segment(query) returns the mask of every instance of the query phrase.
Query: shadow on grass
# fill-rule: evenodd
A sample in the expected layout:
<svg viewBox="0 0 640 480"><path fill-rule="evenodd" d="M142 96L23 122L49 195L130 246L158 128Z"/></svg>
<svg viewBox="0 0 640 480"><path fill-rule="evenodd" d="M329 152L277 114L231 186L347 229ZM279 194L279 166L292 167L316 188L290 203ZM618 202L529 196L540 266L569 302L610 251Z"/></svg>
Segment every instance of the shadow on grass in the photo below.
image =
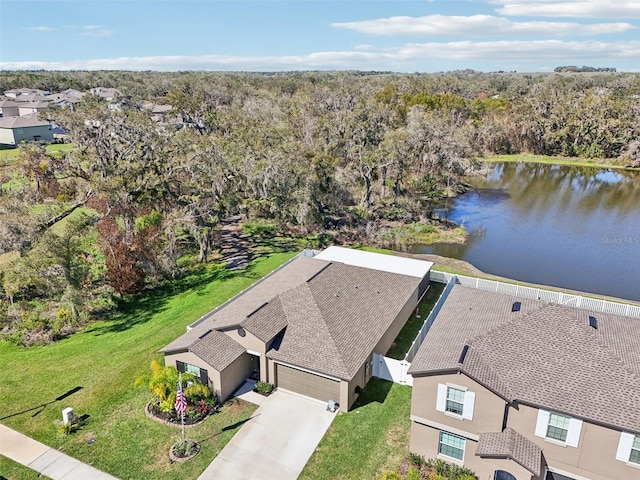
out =
<svg viewBox="0 0 640 480"><path fill-rule="evenodd" d="M351 410L362 407L371 403L384 403L394 383L373 377L370 380L367 385L363 390L351 408Z"/></svg>
<svg viewBox="0 0 640 480"><path fill-rule="evenodd" d="M248 264L245 269L232 271L227 269L221 264L201 266L197 271L178 279L173 280L137 295L123 298L117 302L117 312L108 319L103 320L87 331L97 336L108 333L115 333L125 331L137 325L145 323L153 318L153 316L165 310L169 301L175 296L191 290L195 291L196 295L204 295L204 291L208 284L214 281L221 281L240 276L256 280L260 277L255 271L253 264Z"/></svg>
<svg viewBox="0 0 640 480"><path fill-rule="evenodd" d="M43 403L37 406L10 414L0 418L0 420L4 420L13 417L34 411L36 411L30 416L35 417L38 415L48 406L65 399L83 388L82 386L76 386L52 400L48 402Z"/></svg>

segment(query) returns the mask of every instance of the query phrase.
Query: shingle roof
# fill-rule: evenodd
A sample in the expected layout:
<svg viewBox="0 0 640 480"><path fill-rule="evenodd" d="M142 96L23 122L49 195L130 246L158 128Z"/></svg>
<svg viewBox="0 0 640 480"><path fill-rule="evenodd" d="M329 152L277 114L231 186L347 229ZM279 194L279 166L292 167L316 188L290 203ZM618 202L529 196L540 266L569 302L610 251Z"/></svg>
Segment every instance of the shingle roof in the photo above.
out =
<svg viewBox="0 0 640 480"><path fill-rule="evenodd" d="M354 376L380 340L420 283L420 278L332 262L327 268L303 285L280 296L287 319L287 332L278 348L268 352L268 357L347 380Z"/></svg>
<svg viewBox="0 0 640 480"><path fill-rule="evenodd" d="M451 292L419 350L409 372L416 375L458 370L472 377L509 401L519 401L633 432L640 432L640 320L600 313L468 288L456 285ZM515 300L523 302L521 312L511 312L511 305ZM463 363L457 363L464 344L470 347ZM598 330L589 326L589 314L598 318Z"/></svg>
<svg viewBox="0 0 640 480"><path fill-rule="evenodd" d="M48 122L39 120L36 113L21 116L5 117L0 118L0 128L6 128L10 129L17 128L26 128L36 126L43 126L50 125Z"/></svg>
<svg viewBox="0 0 640 480"><path fill-rule="evenodd" d="M208 315L194 328L159 351L165 353L183 350L205 351L199 347L203 340L197 338L208 330L223 331L240 325L265 343L284 331L278 342L266 355L271 358L347 380L353 377L380 340L420 283L420 278L305 257L299 257Z"/></svg>
<svg viewBox="0 0 640 480"><path fill-rule="evenodd" d="M158 351L164 353L177 353L183 351L190 351L197 355L217 370L221 371L229 365L245 351L243 347L227 335L221 332L207 328L207 325L199 325Z"/></svg>
<svg viewBox="0 0 640 480"><path fill-rule="evenodd" d="M502 432L481 433L476 451L476 455L482 457L505 458L511 459L529 471L536 477L540 475L542 450L534 443L510 428L507 428Z"/></svg>

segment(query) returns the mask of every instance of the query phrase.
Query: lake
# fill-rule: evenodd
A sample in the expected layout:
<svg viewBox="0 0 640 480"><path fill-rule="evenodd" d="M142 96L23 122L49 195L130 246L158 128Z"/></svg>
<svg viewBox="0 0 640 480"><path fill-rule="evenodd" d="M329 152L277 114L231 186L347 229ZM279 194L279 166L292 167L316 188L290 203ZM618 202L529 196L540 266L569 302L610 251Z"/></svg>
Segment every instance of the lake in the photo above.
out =
<svg viewBox="0 0 640 480"><path fill-rule="evenodd" d="M438 214L466 227L470 237L465 245L440 244L414 247L414 253L429 253L465 260L485 272L527 282L560 287L640 301L640 172L618 171L596 168L526 163L497 163L486 176L471 179L474 190L447 201L447 207L435 209Z"/></svg>

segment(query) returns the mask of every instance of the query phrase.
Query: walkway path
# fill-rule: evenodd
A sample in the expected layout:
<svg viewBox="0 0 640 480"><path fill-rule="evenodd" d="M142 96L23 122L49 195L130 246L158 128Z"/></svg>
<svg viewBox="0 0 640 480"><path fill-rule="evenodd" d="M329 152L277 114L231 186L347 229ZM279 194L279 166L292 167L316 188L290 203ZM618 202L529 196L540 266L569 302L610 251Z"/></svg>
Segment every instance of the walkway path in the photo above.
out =
<svg viewBox="0 0 640 480"><path fill-rule="evenodd" d="M13 460L54 480L117 480L117 478L79 461L9 428L0 423L0 454Z"/></svg>
<svg viewBox="0 0 640 480"><path fill-rule="evenodd" d="M260 406L249 420L245 423L197 480L231 479L238 480L265 480L269 479L288 480L295 480L301 472L335 417L334 413L326 412L326 403L279 389L270 396L262 400Z"/></svg>
<svg viewBox="0 0 640 480"><path fill-rule="evenodd" d="M220 221L220 245L222 246L221 253L222 257L227 264L228 270L237 270L244 269L251 258L248 248L248 237L242 233L239 215L224 219Z"/></svg>

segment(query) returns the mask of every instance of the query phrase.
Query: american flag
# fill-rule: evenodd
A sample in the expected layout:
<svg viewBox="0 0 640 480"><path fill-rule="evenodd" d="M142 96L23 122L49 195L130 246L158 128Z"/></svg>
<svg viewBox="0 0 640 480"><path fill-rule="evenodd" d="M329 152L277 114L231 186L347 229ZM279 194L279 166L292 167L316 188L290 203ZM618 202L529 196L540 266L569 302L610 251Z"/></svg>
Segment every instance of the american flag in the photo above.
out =
<svg viewBox="0 0 640 480"><path fill-rule="evenodd" d="M182 390L181 382L179 380L178 385L178 389L176 397L175 408L176 412L179 414L183 414L186 412L187 408L187 402Z"/></svg>

